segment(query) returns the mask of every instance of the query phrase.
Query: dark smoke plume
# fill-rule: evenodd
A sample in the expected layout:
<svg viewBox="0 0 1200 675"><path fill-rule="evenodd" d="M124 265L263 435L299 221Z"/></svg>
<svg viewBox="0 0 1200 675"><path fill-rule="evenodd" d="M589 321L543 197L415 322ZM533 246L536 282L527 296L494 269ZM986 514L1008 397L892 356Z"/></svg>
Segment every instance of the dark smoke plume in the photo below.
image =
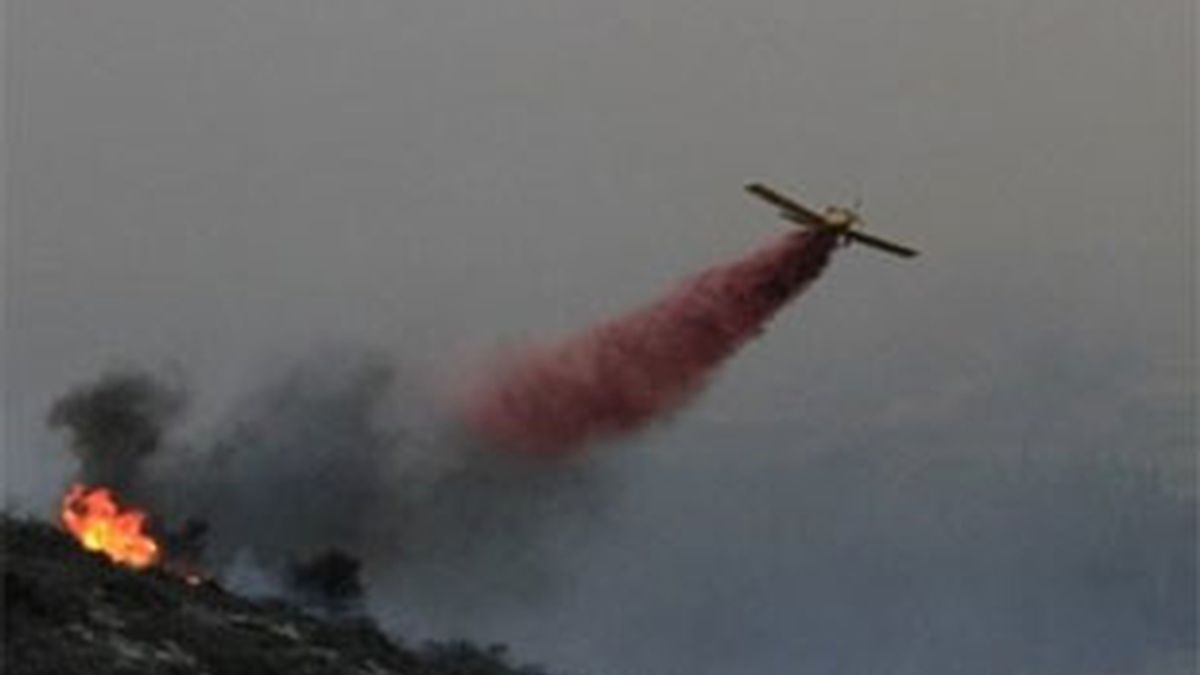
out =
<svg viewBox="0 0 1200 675"><path fill-rule="evenodd" d="M338 584L321 591L324 580L354 576L356 584L400 599L413 610L450 611L471 616L543 596L556 586L561 570L546 546L563 541L562 530L577 530L603 508L597 492L605 477L586 462L534 463L523 457L481 451L435 406L432 391L388 356L362 350L327 350L264 381L207 433L180 434L173 424L183 421L182 392L144 371L110 373L74 389L57 402L49 420L68 432L68 442L81 461L80 480L113 487L121 497L147 510L173 569L202 571L246 592L285 596L324 612L340 604ZM335 549L356 565L354 570L328 558L312 569L300 569L315 553Z"/></svg>
<svg viewBox="0 0 1200 675"><path fill-rule="evenodd" d="M807 230L790 234L740 260L704 271L658 302L546 348L531 350L504 363L465 395L462 409L467 423L482 436L511 449L539 454L563 454L595 439L631 432L674 410L699 392L717 367L762 330L764 323L815 279L825 267L836 244L836 234Z"/></svg>
<svg viewBox="0 0 1200 675"><path fill-rule="evenodd" d="M176 420L184 408L185 396L181 390L143 371L130 370L106 373L95 382L76 388L55 403L46 419L50 427L64 430L69 434L71 448L80 460L80 479L90 485L105 485L127 495L138 491L143 462L162 448L168 426Z"/></svg>

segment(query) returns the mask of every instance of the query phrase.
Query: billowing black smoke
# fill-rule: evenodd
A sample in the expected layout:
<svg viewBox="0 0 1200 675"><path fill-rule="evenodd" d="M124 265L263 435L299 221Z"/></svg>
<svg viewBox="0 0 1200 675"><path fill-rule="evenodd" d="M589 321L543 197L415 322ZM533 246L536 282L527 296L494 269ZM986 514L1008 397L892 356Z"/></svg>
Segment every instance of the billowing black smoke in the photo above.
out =
<svg viewBox="0 0 1200 675"><path fill-rule="evenodd" d="M168 427L178 419L186 400L181 388L142 370L123 370L109 373L68 393L54 404L47 417L48 426L64 430L68 434L70 446L80 461L80 479L90 484L103 484L130 496L139 490L143 462L162 448Z"/></svg>
<svg viewBox="0 0 1200 675"><path fill-rule="evenodd" d="M323 610L357 606L356 589L379 587L413 606L475 613L511 602L526 603L551 589L561 579L549 548L559 538L543 536L566 518L577 529L596 514L604 473L584 458L553 462L483 450L438 412L425 386L390 360L367 353L325 353L274 376L239 400L211 431L183 435L186 395L168 380L137 369L110 372L69 392L56 403L50 418L80 458L80 481L113 486L126 501L149 510L171 556L200 566L246 591L285 595Z"/></svg>

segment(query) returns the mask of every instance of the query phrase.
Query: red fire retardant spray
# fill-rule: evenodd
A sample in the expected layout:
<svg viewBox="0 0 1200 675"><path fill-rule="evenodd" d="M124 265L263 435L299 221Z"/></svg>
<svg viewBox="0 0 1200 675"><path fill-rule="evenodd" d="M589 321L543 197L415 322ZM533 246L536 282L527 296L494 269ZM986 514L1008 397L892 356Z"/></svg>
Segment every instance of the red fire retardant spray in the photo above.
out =
<svg viewBox="0 0 1200 675"><path fill-rule="evenodd" d="M837 244L837 234L815 230L801 230L787 235L737 261L713 267L688 280L660 300L553 345L530 348L502 360L464 393L461 402L463 417L471 430L496 446L513 451L544 455L559 455L574 452L590 442L632 432L677 409L701 391L717 367L763 330L766 322L821 274Z"/></svg>

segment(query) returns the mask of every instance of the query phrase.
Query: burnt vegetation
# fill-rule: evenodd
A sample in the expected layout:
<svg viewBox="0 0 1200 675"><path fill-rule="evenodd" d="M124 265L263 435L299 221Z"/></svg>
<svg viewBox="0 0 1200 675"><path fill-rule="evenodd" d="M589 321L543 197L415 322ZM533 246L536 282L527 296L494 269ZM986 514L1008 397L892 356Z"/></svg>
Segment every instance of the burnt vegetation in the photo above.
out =
<svg viewBox="0 0 1200 675"><path fill-rule="evenodd" d="M504 646L481 647L461 640L410 647L394 636L387 636L361 614L338 619L316 615L280 601L253 601L230 593L211 581L194 585L159 567L140 572L117 566L78 547L68 536L47 524L4 517L0 523L2 536L4 671L10 675L59 675L86 674L140 675L185 673L287 675L349 674L462 675L548 675L539 667L513 665ZM361 593L357 560L337 551L328 551L294 567L296 577L335 604L350 602Z"/></svg>
<svg viewBox="0 0 1200 675"><path fill-rule="evenodd" d="M356 613L362 609L363 586L360 577L361 564L359 560L338 548L331 548L308 559L293 562L288 569L287 582L290 589L306 606L315 607L332 616L337 616Z"/></svg>

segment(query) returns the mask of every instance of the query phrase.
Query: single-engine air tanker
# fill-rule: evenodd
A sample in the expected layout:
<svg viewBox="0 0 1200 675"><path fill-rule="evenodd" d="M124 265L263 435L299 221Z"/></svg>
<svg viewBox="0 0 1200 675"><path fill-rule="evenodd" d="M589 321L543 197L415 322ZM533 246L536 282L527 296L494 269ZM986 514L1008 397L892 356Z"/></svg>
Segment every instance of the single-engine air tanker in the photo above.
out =
<svg viewBox="0 0 1200 675"><path fill-rule="evenodd" d="M855 210L840 206L827 206L819 213L761 183L752 183L745 187L746 191L778 208L781 217L802 227L835 231L842 239L843 243L857 242L900 257L909 258L918 255L917 250L853 229L863 221Z"/></svg>

